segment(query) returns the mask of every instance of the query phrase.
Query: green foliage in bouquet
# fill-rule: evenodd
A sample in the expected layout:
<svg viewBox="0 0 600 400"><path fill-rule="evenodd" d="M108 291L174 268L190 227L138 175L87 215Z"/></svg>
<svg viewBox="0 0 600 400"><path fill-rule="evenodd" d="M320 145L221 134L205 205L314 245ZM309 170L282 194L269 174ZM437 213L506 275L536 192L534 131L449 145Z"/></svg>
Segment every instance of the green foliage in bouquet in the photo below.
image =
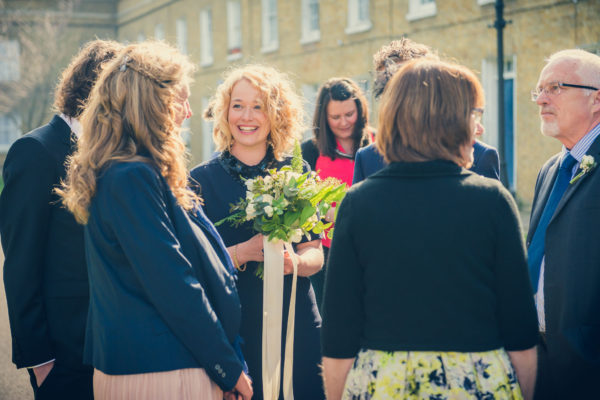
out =
<svg viewBox="0 0 600 400"><path fill-rule="evenodd" d="M346 185L335 178L320 179L314 171L302 173L303 160L299 144L296 143L293 158L290 166L285 166L278 170L274 169L268 170L266 176L245 180L246 197L239 200L237 204L231 206L231 215L215 224L217 226L225 222L229 222L236 227L248 221L252 221L254 230L267 236L269 240L281 239L286 242L300 242L303 235L311 240L311 233L318 235L330 227L332 223L324 223L322 219L334 202L341 202L346 192ZM330 237L333 230L329 230Z"/></svg>

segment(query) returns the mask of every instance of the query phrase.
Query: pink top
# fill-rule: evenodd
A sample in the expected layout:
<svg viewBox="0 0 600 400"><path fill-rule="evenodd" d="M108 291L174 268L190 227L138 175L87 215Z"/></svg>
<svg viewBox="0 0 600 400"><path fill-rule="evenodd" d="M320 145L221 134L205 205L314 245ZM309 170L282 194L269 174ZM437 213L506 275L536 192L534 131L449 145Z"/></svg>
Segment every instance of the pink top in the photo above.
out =
<svg viewBox="0 0 600 400"><path fill-rule="evenodd" d="M333 177L338 179L345 183L348 187L352 185L354 166L354 160L349 158L339 157L333 159L328 156L320 155L316 162L315 169L317 170L318 176L324 179L329 177ZM331 240L326 237L328 231L327 229L322 240L322 245L329 248L331 244ZM338 150L344 153L344 150L338 140L336 140Z"/></svg>

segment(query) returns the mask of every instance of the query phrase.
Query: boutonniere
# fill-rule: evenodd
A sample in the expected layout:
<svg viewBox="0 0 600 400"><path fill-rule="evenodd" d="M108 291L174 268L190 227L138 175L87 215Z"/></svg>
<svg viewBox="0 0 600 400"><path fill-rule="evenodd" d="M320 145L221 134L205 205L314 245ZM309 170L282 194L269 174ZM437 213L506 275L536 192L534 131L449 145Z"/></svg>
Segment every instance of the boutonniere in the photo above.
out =
<svg viewBox="0 0 600 400"><path fill-rule="evenodd" d="M596 167L597 164L593 156L589 155L585 155L582 159L580 166L581 171L570 181L570 185L574 183L586 174Z"/></svg>

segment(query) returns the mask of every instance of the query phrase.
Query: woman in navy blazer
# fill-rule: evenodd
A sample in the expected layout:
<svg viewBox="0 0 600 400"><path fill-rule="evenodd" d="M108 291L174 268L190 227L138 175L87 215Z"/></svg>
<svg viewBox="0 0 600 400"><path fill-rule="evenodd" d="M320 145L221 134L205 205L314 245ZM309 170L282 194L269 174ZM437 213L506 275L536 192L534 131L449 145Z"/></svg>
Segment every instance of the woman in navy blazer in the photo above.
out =
<svg viewBox="0 0 600 400"><path fill-rule="evenodd" d="M94 89L82 118L83 134L78 143L78 149L70 162L67 179L60 193L66 206L85 227L85 243L90 285L90 304L84 353L84 360L94 366L94 394L96 399L134 398L195 398L221 400L225 391L227 396L249 399L252 393L237 340L240 323L241 309L232 271L232 266L222 241L199 207L199 198L186 186L188 179L185 163L185 146L179 134L181 123L192 115L188 101L190 77L194 67L186 58L167 44L147 42L129 46L103 71Z"/></svg>

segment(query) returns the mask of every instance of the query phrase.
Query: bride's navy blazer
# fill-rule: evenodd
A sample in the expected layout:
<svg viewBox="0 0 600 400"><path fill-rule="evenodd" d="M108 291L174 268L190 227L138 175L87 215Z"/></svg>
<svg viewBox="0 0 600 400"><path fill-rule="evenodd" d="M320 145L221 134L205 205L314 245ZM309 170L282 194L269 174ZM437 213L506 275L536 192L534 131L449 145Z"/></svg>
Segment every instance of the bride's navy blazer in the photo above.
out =
<svg viewBox="0 0 600 400"><path fill-rule="evenodd" d="M89 221L85 228L85 241L90 284L90 302L84 356L87 362L107 374L133 374L202 367L223 390L233 389L244 367L233 346L239 331L241 309L228 254L214 227L199 209L196 215L190 215L178 205L164 178L147 162L117 162L108 167L98 180L96 193L91 202Z"/></svg>

